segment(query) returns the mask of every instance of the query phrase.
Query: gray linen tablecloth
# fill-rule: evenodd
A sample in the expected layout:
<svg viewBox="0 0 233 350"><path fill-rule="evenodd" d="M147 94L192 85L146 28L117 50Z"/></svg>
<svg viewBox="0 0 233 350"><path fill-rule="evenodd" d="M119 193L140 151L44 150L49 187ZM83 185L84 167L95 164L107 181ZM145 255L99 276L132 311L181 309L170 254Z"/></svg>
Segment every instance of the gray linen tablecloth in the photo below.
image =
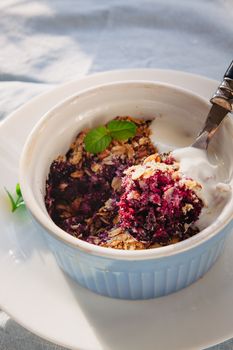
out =
<svg viewBox="0 0 233 350"><path fill-rule="evenodd" d="M81 77L87 74L107 70L125 68L161 68L174 69L201 74L220 80L226 67L233 58L233 0L198 0L194 1L182 0L157 0L151 1L129 0L103 1L41 0L36 1L16 0L0 0L0 11L0 119L6 118L8 114L37 94L41 93L57 84ZM41 339L25 330L0 310L0 350L42 350L63 349ZM233 340L214 347L211 350L225 350L233 349Z"/></svg>

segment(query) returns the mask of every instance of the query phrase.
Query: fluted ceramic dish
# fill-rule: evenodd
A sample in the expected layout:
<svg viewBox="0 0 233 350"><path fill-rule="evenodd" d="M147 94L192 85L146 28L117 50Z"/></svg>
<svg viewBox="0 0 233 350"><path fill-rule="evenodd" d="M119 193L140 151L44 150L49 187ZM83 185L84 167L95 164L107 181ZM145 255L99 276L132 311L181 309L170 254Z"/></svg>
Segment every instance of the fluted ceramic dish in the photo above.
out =
<svg viewBox="0 0 233 350"><path fill-rule="evenodd" d="M45 235L51 250L54 254L59 265L66 273L83 286L97 293L107 296L126 299L147 299L166 295L186 287L204 275L216 261L223 249L226 235L230 232L233 209L233 203L231 199L217 220L210 226L198 234L187 240L165 247L148 250L132 251L122 251L96 246L73 237L56 226L49 217L44 204L45 184L51 162L58 154L63 154L67 151L72 140L79 131L86 127L90 127L102 124L117 115L131 115L135 117L152 118L156 116L159 124L160 120L166 128L173 128L182 135L187 134L194 139L198 132L209 107L207 102L202 98L181 88L166 84L134 81L135 82L121 82L100 86L70 97L47 113L34 128L27 141L22 154L20 165L20 182L24 199L38 226ZM220 130L216 139L216 143L212 145L212 152L219 159L228 164L225 180L232 182L232 175L231 171L232 163L231 150L233 146L233 124L228 118L224 126L227 137L222 139Z"/></svg>

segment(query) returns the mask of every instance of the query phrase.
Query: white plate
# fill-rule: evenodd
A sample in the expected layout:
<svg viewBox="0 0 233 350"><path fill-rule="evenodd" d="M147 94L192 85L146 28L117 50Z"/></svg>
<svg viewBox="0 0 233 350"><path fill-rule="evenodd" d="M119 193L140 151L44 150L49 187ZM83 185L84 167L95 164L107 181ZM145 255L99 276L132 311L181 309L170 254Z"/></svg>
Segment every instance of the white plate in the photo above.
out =
<svg viewBox="0 0 233 350"><path fill-rule="evenodd" d="M233 314L232 310L233 296L233 236L229 237L225 252L212 269L200 280L191 286L173 295L148 301L124 301L102 297L82 288L65 276L57 266L42 237L38 234L26 212L22 210L12 215L9 210L9 204L3 189L3 184L12 191L17 180L18 161L24 141L32 127L47 110L63 98L88 87L113 81L135 79L163 81L187 88L209 99L218 82L198 76L174 71L142 69L101 73L61 86L34 99L7 118L0 126L0 221L1 225L0 240L0 307L26 328L46 339L69 348L92 350L108 349L113 350L136 349L158 349L163 350L202 349L233 337Z"/></svg>

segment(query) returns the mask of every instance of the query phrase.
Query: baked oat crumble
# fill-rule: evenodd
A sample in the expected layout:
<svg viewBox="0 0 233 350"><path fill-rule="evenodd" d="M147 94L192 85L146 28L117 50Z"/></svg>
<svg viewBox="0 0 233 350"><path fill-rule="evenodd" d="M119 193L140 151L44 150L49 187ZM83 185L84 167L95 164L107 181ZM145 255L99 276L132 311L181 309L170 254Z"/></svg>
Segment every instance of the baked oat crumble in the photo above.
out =
<svg viewBox="0 0 233 350"><path fill-rule="evenodd" d="M202 202L197 193L199 184L191 179L180 178L179 165L169 154L159 155L150 138L150 120L141 120L126 116L127 117L116 117L117 120L126 120L135 123L137 127L136 135L126 141L121 141L113 139L107 149L97 154L90 153L85 150L84 139L89 130L82 130L71 145L65 156L59 156L51 165L46 185L45 205L51 218L58 226L73 236L91 243L105 247L118 249L131 250L154 248L174 243L187 238L200 231L193 225L198 218L202 207ZM170 201L174 204L173 206L166 204ZM156 190L155 183L159 186ZM176 220L171 220L172 215Z"/></svg>

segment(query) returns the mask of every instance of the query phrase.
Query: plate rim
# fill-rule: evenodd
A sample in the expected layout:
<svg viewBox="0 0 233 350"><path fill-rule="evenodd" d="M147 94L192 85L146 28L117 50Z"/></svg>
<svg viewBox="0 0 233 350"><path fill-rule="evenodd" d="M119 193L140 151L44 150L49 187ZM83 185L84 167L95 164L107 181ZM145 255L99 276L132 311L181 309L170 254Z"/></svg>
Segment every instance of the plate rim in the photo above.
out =
<svg viewBox="0 0 233 350"><path fill-rule="evenodd" d="M217 85L218 81L201 75L177 70L158 69L142 68L134 68L132 69L120 69L94 73L83 77L79 79L74 79L70 81L48 89L44 92L37 95L11 113L0 122L0 131L10 124L17 115L23 112L27 108L38 102L38 101L42 99L47 98L51 95L53 95L69 86L69 87L78 83L82 84L83 81L90 80L94 80L100 77L104 77L108 78L109 75L114 74L121 74L127 72L128 74L148 72L158 73L173 74L181 75L182 77L192 79L192 78L199 79L208 83ZM0 308L10 316L14 320L20 325L34 334L45 340L70 349L77 349L77 348L61 342L49 337L45 336L38 331L29 327L24 321L20 320L17 316L13 316L2 304ZM209 341L199 345L203 347L210 347L233 338L233 329L232 333L227 336L218 337L215 341ZM199 349L199 347L190 347L190 349ZM86 350L91 348L85 347ZM152 78L151 81L155 81ZM79 348L81 350L85 348ZM113 81L118 81L114 79Z"/></svg>
<svg viewBox="0 0 233 350"><path fill-rule="evenodd" d="M172 69L158 68L133 68L129 69L125 68L126 69L120 69L110 70L98 72L92 74L88 74L84 77L73 79L67 82L56 85L58 86L51 85L51 87L45 86L47 87L46 91L39 94L31 98L25 103L24 103L15 110L10 113L4 119L0 121L0 129L10 122L12 118L26 108L27 108L42 98L52 95L56 92L74 84L78 82L81 84L82 82L90 79L93 80L99 77L103 77L112 74L121 74L126 72L131 74L141 72L141 73L146 72L151 72L155 73L159 72L164 72L167 74L172 74L183 75L183 77L188 77L203 80L207 81L206 82L218 84L219 82L218 80L209 78L210 77L202 76L201 74L197 74L179 70ZM153 81L155 80L150 80ZM65 99L68 97L64 98ZM60 101L61 102L64 100Z"/></svg>

